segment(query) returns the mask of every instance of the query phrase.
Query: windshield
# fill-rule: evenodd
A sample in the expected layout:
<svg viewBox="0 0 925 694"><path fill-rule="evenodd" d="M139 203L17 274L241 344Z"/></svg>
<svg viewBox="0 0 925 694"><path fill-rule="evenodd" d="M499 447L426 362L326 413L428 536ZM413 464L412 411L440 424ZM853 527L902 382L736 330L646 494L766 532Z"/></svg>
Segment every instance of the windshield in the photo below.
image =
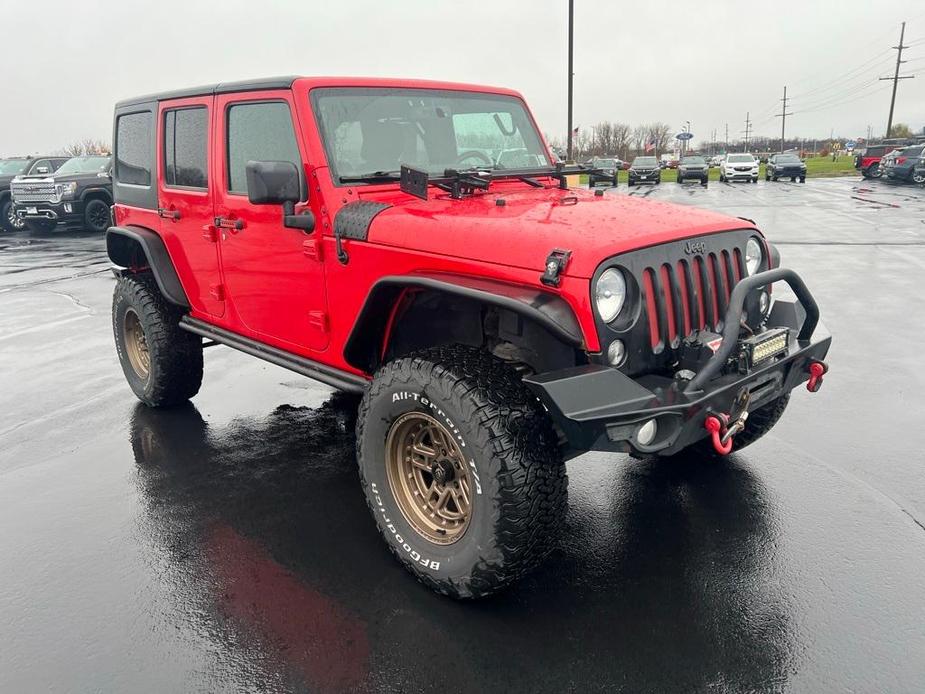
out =
<svg viewBox="0 0 925 694"><path fill-rule="evenodd" d="M327 88L313 90L311 96L334 179L397 173L402 164L442 176L447 169L519 169L551 166L543 142L521 100L502 95L424 89Z"/></svg>
<svg viewBox="0 0 925 694"><path fill-rule="evenodd" d="M685 165L705 165L705 159L700 156L689 156L682 159L681 163Z"/></svg>
<svg viewBox="0 0 925 694"><path fill-rule="evenodd" d="M8 160L0 160L0 175L14 175L23 173L29 163L29 160L23 160L12 159Z"/></svg>
<svg viewBox="0 0 925 694"><path fill-rule="evenodd" d="M56 172L57 175L63 174L100 172L107 171L110 165L110 157L106 156L83 156L72 158L65 162Z"/></svg>
<svg viewBox="0 0 925 694"><path fill-rule="evenodd" d="M657 166L657 161L655 157L638 157L634 160L633 165L635 167L652 167Z"/></svg>
<svg viewBox="0 0 925 694"><path fill-rule="evenodd" d="M799 157L794 154L781 154L776 157L775 160L778 163L801 163Z"/></svg>
<svg viewBox="0 0 925 694"><path fill-rule="evenodd" d="M732 154L728 156L727 160L732 163L753 163L754 159L751 155L747 154Z"/></svg>
<svg viewBox="0 0 925 694"><path fill-rule="evenodd" d="M593 161L593 165L598 167L605 168L611 168L615 167L616 163L614 159L597 159Z"/></svg>

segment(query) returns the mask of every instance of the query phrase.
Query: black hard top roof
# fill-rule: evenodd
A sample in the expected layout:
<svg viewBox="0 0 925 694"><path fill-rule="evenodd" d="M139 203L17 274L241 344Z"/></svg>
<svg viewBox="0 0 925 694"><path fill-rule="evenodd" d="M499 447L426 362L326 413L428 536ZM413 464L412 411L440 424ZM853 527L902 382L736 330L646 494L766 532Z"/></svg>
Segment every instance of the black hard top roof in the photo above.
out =
<svg viewBox="0 0 925 694"><path fill-rule="evenodd" d="M266 78L222 83L155 93L127 99L117 102L116 108L152 102L200 96L248 91L286 89L290 88L297 77L293 76Z"/></svg>

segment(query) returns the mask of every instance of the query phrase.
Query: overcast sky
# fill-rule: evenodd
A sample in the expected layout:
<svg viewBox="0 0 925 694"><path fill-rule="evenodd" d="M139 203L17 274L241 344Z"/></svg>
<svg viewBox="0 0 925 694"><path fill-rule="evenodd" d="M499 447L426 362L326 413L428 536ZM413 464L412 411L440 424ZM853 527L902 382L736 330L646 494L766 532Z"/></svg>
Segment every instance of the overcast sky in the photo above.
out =
<svg viewBox="0 0 925 694"><path fill-rule="evenodd" d="M347 0L320 2L305 0L32 0L2 3L0 51L3 57L0 155L46 152L83 138L111 139L111 107L117 99L163 89L281 74L403 76L510 86L524 93L543 129L552 136L564 136L566 128L567 0ZM920 0L864 0L777 2L694 0L683 2L576 0L575 123L585 128L603 119L635 124L660 120L678 129L689 119L698 142L729 125L730 139L738 138L749 110L758 134L779 135L778 100L785 83L793 96L787 134L826 138L831 130L848 137L865 136L869 124L877 136L886 128L890 84L874 80L892 73L900 22L906 19L907 72L918 77L900 82L894 122L904 122L920 131L925 124L925 3Z"/></svg>

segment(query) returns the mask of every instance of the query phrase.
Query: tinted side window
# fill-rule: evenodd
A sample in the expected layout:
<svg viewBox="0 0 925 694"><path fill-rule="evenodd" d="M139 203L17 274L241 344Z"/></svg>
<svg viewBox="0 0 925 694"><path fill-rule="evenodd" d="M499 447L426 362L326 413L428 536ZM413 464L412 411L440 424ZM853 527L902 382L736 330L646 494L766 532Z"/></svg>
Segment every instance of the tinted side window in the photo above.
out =
<svg viewBox="0 0 925 694"><path fill-rule="evenodd" d="M117 121L116 154L116 176L120 184L126 184L144 186L150 186L152 165L151 156L152 124L153 118L150 112L121 115Z"/></svg>
<svg viewBox="0 0 925 694"><path fill-rule="evenodd" d="M231 105L227 113L227 159L229 192L245 194L247 189L245 168L248 161L290 161L301 171L301 161L288 105L283 102L261 102Z"/></svg>
<svg viewBox="0 0 925 694"><path fill-rule="evenodd" d="M165 116L164 141L164 169L166 185L173 186L198 188L207 189L207 155L208 111L203 107L166 111Z"/></svg>

